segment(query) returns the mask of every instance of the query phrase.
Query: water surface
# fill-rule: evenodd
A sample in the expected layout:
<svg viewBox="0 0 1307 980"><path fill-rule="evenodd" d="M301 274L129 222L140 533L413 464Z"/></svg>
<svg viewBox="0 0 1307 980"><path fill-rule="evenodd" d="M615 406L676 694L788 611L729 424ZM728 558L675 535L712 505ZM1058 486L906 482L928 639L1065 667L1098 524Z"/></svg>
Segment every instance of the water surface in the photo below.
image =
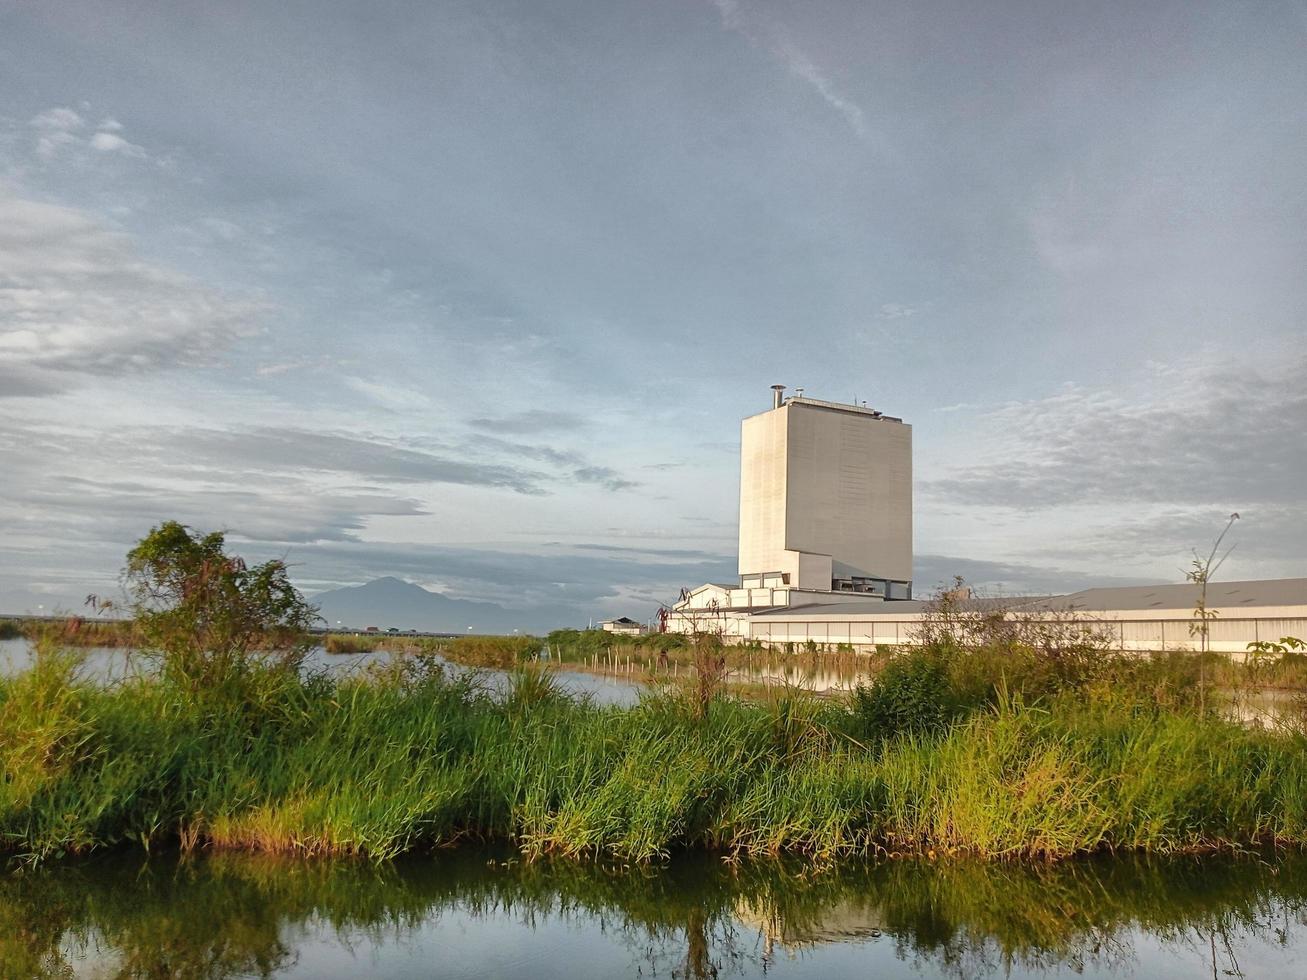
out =
<svg viewBox="0 0 1307 980"><path fill-rule="evenodd" d="M555 675L561 689L571 694L591 697L599 704L631 705L637 702L643 687L637 682L616 677L560 669ZM121 648L87 648L80 651L85 658L79 670L88 679L107 682L123 678L134 671L149 670L149 661L132 651ZM389 662L393 656L405 656L384 649L347 654L329 654L321 647L315 647L308 654L304 665L307 671L322 670L338 676L365 671L371 666ZM12 674L30 667L33 661L33 651L28 639L0 640L0 675ZM471 668L452 662L438 655L431 655L433 660L440 664L452 675L474 673L490 691L501 692L507 688L509 676L507 671L485 668Z"/></svg>
<svg viewBox="0 0 1307 980"><path fill-rule="evenodd" d="M138 852L72 860L0 876L0 962L12 976L343 977L764 977L1295 977L1306 971L1307 862L1291 855L1147 861L1124 859L1067 862L1052 866L895 862L824 870L805 863L731 862L710 856L677 859L662 868L628 868L589 863L524 862L508 851L463 848L381 865L342 860L308 861L241 854L142 857Z"/></svg>

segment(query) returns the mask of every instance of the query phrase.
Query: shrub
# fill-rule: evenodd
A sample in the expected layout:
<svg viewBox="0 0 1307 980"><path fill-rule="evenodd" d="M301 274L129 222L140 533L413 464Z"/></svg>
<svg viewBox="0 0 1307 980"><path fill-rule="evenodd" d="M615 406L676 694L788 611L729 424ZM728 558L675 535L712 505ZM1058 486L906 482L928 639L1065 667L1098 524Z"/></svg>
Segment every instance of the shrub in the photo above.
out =
<svg viewBox="0 0 1307 980"><path fill-rule="evenodd" d="M902 734L928 734L941 732L966 710L953 688L947 659L938 648L928 647L905 654L892 660L870 686L859 685L853 693L854 731L864 739L883 739Z"/></svg>

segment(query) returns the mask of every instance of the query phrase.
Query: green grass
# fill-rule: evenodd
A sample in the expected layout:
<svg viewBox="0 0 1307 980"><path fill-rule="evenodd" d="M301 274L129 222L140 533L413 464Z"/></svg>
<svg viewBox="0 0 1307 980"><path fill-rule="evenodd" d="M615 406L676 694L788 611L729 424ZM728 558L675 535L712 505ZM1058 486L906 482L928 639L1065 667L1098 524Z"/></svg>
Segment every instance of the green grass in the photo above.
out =
<svg viewBox="0 0 1307 980"><path fill-rule="evenodd" d="M124 619L87 619L73 614L61 620L13 619L0 619L0 640L25 638L35 642L53 642L66 647L131 647L140 644L132 621Z"/></svg>
<svg viewBox="0 0 1307 980"><path fill-rule="evenodd" d="M932 727L874 728L855 706L791 694L755 704L718 696L702 716L698 705L677 694L652 695L633 708L602 707L563 696L539 669L519 673L507 697L490 697L471 680L451 680L422 658L405 658L365 676L336 681L259 668L247 670L196 696L157 678L140 677L105 687L77 680L77 656L46 647L28 672L0 680L0 848L33 859L131 842L317 854L365 854L378 859L467 838L509 840L528 855L594 856L646 862L690 847L749 854L797 852L820 857L891 853L1058 857L1106 849L1166 853L1307 841L1307 739L1241 728L1183 705L1158 708L1144 686L1133 690L1119 675L1026 701L997 685L987 702Z"/></svg>

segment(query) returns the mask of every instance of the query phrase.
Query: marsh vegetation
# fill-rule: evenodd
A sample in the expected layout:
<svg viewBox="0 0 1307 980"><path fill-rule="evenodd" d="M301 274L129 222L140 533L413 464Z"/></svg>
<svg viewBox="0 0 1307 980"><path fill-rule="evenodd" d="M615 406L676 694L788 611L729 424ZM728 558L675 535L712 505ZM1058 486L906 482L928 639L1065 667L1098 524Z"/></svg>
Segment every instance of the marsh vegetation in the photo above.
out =
<svg viewBox="0 0 1307 980"><path fill-rule="evenodd" d="M1087 628L982 620L942 604L920 646L886 659L878 673L848 696L818 698L789 685L743 700L721 681L733 660L756 652L658 636L631 650L685 658L688 682L655 687L633 707L608 707L562 692L533 638L460 638L450 646L468 660L510 668L512 680L494 693L466 671L455 676L421 647L346 676L305 669L305 628L311 613L274 562L252 568L226 555L221 538L165 524L132 551L128 571L140 598L134 619L157 669L94 683L82 674L83 653L44 636L30 668L0 680L0 847L28 862L120 845L388 858L468 840L506 843L528 857L606 857L646 863L695 849L731 856L801 854L817 860L889 854L1054 859L1106 851L1166 854L1307 843L1307 741L1296 729L1270 730L1233 723L1207 702L1192 657L1130 658L1110 655ZM584 658L588 635L571 646Z"/></svg>

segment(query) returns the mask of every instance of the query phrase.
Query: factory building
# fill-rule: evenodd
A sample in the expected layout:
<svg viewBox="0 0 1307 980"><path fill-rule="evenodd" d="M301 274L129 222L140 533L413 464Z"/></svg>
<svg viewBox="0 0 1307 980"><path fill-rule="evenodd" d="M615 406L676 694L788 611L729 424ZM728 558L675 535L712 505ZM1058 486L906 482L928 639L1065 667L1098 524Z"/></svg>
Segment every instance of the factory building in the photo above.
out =
<svg viewBox="0 0 1307 980"><path fill-rule="evenodd" d="M783 386L776 385L771 409L747 418L742 422L738 569L743 588L789 587L806 590L848 592L906 599L911 597L912 563L912 465L911 426L867 407L795 396L784 398Z"/></svg>
<svg viewBox="0 0 1307 980"><path fill-rule="evenodd" d="M716 635L735 642L757 642L769 646L846 646L860 651L912 643L932 604L912 600L912 428L900 419L860 406L784 394L783 386L775 385L770 408L742 421L738 583L710 583L685 591L664 615L664 629L675 632ZM1087 590L1069 595L971 601L977 614L1086 622L1119 649L1138 651L1195 649L1200 641L1191 629L1199 593L1193 584ZM1292 636L1307 640L1307 578L1211 584L1206 603L1214 615L1208 629L1208 649L1233 653L1245 651L1249 643Z"/></svg>
<svg viewBox="0 0 1307 980"><path fill-rule="evenodd" d="M683 593L666 618L667 630L743 637L748 615L765 609L845 603L856 600L910 599L912 594L912 428L900 419L865 406L804 397L802 388L788 398L782 385L773 385L771 408L742 420L738 583L709 583Z"/></svg>

